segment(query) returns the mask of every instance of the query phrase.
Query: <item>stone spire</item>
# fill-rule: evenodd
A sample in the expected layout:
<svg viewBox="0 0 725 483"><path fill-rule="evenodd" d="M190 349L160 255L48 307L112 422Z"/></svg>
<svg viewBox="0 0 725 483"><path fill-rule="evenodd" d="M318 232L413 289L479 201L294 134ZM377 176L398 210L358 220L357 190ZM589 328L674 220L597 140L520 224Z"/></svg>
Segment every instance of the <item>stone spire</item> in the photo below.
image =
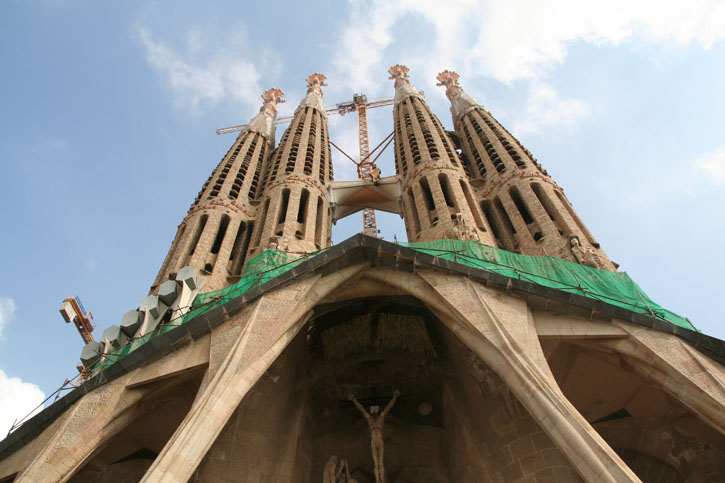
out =
<svg viewBox="0 0 725 483"><path fill-rule="evenodd" d="M189 265L196 269L208 279L204 290L215 290L236 282L241 275L256 216L257 199L262 191L262 174L274 144L274 121L277 114L276 104L284 102L282 89L271 88L262 94L263 104L259 112L242 131L205 183L178 229L176 236L154 283L151 288L152 294L164 280L172 278L180 268Z"/></svg>
<svg viewBox="0 0 725 483"><path fill-rule="evenodd" d="M257 227L251 243L250 257L268 248L299 254L311 252L330 245L331 223L327 186L333 177L326 113L322 99L326 76L316 72L306 78L308 90L306 96L301 102L271 159L265 175L265 189L261 201Z"/></svg>
<svg viewBox="0 0 725 483"><path fill-rule="evenodd" d="M453 118L454 124L458 122L462 116L471 110L483 107L472 97L464 92L458 83L459 76L456 72L445 70L436 77L438 81L437 86L446 86L446 95L451 103L451 111Z"/></svg>
<svg viewBox="0 0 725 483"><path fill-rule="evenodd" d="M470 239L489 244L493 243L486 222L477 206L460 160L453 144L437 117L431 112L422 95L409 83L407 66L395 65L389 69L390 78L395 80L395 104L394 111L396 168L402 182L402 195L407 234L410 241L429 241L447 238Z"/></svg>
<svg viewBox="0 0 725 483"><path fill-rule="evenodd" d="M395 88L395 103L396 105L407 97L414 96L424 100L424 96L414 87L410 83L408 74L409 70L406 66L397 64L389 68L390 80L395 80L394 86Z"/></svg>
<svg viewBox="0 0 725 483"><path fill-rule="evenodd" d="M238 138L243 136L246 131L258 132L273 143L275 135L275 127L274 122L278 112L277 104L286 102L283 98L284 93L281 89L273 88L264 92L261 96L264 102L259 112L239 135Z"/></svg>
<svg viewBox="0 0 725 483"><path fill-rule="evenodd" d="M315 73L306 77L307 87L307 95L300 103L298 109L306 107L311 107L315 108L325 117L327 116L323 100L323 94L322 87L329 85L325 82L327 78L325 75L320 73Z"/></svg>
<svg viewBox="0 0 725 483"><path fill-rule="evenodd" d="M602 269L614 270L615 266L608 258L590 232L578 216L558 185L550 177L528 150L491 115L486 109L465 93L458 83L459 77L457 73L446 70L437 75L438 86L446 86L446 94L450 101L454 125L468 172L473 180L476 198L492 228L496 244L505 249L530 255L550 255Z"/></svg>

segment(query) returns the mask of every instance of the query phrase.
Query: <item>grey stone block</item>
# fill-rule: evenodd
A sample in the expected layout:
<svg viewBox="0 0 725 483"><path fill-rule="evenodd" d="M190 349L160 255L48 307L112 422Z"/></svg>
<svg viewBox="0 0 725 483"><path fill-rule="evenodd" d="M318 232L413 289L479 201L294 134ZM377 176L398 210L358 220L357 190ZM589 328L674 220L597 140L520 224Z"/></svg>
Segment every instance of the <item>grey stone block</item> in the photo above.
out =
<svg viewBox="0 0 725 483"><path fill-rule="evenodd" d="M179 288L179 282L172 280L168 280L160 285L158 292L158 296L161 301L168 306L171 306L177 298L180 292Z"/></svg>
<svg viewBox="0 0 725 483"><path fill-rule="evenodd" d="M105 330L103 334L102 339L106 340L110 345L114 349L118 348L124 345L128 342L128 336L122 331L120 327L116 325L112 325Z"/></svg>
<svg viewBox="0 0 725 483"><path fill-rule="evenodd" d="M165 313L168 307L167 305L163 303L157 295L150 295L144 299L141 303L140 308L141 311L148 311L149 315L154 319L161 318Z"/></svg>
<svg viewBox="0 0 725 483"><path fill-rule="evenodd" d="M102 344L96 341L92 341L87 344L82 350L80 358L83 365L87 368L89 367L99 360L101 356Z"/></svg>
<svg viewBox="0 0 725 483"><path fill-rule="evenodd" d="M198 277L196 271L193 267L187 266L184 267L177 273L176 280L181 282L188 286L192 290L196 290L198 283Z"/></svg>
<svg viewBox="0 0 725 483"><path fill-rule="evenodd" d="M141 311L135 310L131 310L122 316L121 329L129 338L135 337L134 336L140 327L143 321L143 315Z"/></svg>

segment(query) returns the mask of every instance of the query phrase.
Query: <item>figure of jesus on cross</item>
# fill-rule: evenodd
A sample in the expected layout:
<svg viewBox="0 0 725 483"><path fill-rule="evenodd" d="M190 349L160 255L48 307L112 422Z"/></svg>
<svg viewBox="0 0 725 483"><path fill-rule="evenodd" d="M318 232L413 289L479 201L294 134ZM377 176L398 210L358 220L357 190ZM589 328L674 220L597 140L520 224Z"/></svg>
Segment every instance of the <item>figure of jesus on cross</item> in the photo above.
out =
<svg viewBox="0 0 725 483"><path fill-rule="evenodd" d="M384 418L394 405L397 399L400 395L400 391L396 389L394 392L393 397L383 411L379 413L379 406L371 406L369 414L357 400L353 394L349 394L348 398L363 415L368 423L371 436L371 445L376 483L384 483L385 477L383 461L383 456L384 452L383 445L383 434Z"/></svg>

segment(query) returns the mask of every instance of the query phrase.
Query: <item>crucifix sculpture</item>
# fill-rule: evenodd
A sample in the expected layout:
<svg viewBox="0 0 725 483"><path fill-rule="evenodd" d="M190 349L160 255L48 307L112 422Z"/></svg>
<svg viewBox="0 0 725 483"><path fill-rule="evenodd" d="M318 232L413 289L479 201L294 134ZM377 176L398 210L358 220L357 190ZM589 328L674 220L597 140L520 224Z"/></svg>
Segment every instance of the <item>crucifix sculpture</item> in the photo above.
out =
<svg viewBox="0 0 725 483"><path fill-rule="evenodd" d="M400 391L396 389L392 398L382 412L379 412L379 406L375 405L370 407L370 414L364 408L357 400L353 394L349 394L348 398L352 401L355 406L365 417L368 424L371 436L371 447L374 465L374 471L376 483L384 483L385 476L384 469L383 429L385 416L392 408L400 395Z"/></svg>

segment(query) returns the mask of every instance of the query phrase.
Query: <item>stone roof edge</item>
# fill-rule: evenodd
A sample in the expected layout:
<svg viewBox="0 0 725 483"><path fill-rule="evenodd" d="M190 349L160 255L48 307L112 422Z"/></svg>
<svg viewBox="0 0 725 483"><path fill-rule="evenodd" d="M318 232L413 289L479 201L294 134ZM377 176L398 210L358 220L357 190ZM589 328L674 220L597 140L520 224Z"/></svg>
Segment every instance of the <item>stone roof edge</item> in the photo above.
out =
<svg viewBox="0 0 725 483"><path fill-rule="evenodd" d="M511 278L421 252L411 248L364 235L358 234L301 263L297 266L228 302L188 321L184 324L156 337L35 415L0 442L0 461L10 455L12 451L29 442L57 417L85 394L133 369L138 364L155 354L171 348L184 339L195 339L204 336L246 305L262 295L302 275L311 272L328 274L352 263L364 261L370 262L373 267L387 267L413 271L422 264L453 272L472 278L487 281L508 291L514 289L537 296L551 298L558 301L605 314L640 325L674 334L713 359L725 364L725 341L659 319L598 300L525 281Z"/></svg>

